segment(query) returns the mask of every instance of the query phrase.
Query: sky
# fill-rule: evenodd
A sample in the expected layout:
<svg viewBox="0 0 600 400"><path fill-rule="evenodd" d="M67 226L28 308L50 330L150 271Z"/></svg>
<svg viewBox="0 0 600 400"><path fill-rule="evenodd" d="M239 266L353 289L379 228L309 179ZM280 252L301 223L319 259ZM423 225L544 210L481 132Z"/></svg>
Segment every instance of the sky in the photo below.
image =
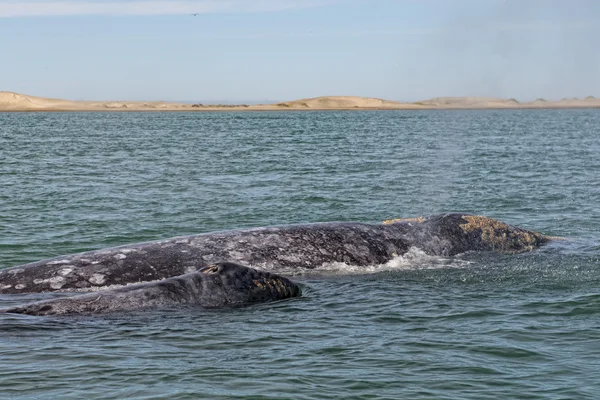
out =
<svg viewBox="0 0 600 400"><path fill-rule="evenodd" d="M375 97L401 101L415 101L441 96L479 96L513 98L523 101L572 97L600 96L600 0L141 0L0 0L0 91L10 91L38 96L83 100L138 100L251 102L280 101L319 96L348 95Z"/></svg>

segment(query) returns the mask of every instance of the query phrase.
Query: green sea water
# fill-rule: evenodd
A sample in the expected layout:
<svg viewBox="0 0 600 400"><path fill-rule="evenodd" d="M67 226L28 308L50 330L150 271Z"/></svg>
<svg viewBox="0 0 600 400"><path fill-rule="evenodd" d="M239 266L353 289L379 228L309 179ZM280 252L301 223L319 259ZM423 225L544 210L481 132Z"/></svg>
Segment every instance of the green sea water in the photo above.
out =
<svg viewBox="0 0 600 400"><path fill-rule="evenodd" d="M481 214L550 235L566 237L536 251L519 255L465 254L450 258L429 257L416 251L386 266L333 265L321 274L294 277L304 290L301 298L230 310L199 310L190 308L77 318L0 315L0 399L194 399L199 398L314 399L596 399L600 394L600 110L488 110L484 111L427 111L112 113L0 113L0 269L65 254L182 235L248 227L323 221L376 221L454 211ZM0 295L0 308L44 298L44 294Z"/></svg>

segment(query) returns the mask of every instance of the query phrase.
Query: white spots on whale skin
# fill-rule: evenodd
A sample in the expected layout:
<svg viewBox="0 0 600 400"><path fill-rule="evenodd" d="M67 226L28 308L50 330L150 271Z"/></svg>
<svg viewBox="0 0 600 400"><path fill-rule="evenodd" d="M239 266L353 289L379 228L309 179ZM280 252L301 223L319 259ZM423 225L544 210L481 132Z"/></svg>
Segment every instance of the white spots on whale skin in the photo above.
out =
<svg viewBox="0 0 600 400"><path fill-rule="evenodd" d="M12 285L1 285L0 283L0 290L3 290L8 289L12 287Z"/></svg>
<svg viewBox="0 0 600 400"><path fill-rule="evenodd" d="M196 267L192 266L187 266L185 269L184 273L186 274L196 272L198 269Z"/></svg>
<svg viewBox="0 0 600 400"><path fill-rule="evenodd" d="M127 254L137 251L134 249L120 249L121 253L126 254Z"/></svg>
<svg viewBox="0 0 600 400"><path fill-rule="evenodd" d="M243 252L237 251L230 251L229 254L229 258L233 260L245 260L245 259L247 256L247 254Z"/></svg>
<svg viewBox="0 0 600 400"><path fill-rule="evenodd" d="M100 286L90 286L86 287L80 284L76 289L72 289L64 290L63 291L83 293L92 292L101 292L120 288L128 286L140 284L141 283L156 282L166 279L165 278L161 279L147 281L131 282L124 284L112 284L104 286L98 287Z"/></svg>
<svg viewBox="0 0 600 400"><path fill-rule="evenodd" d="M127 257L126 254L120 253L116 254L114 256L115 259L120 260L125 259Z"/></svg>
<svg viewBox="0 0 600 400"><path fill-rule="evenodd" d="M46 264L50 265L65 264L69 264L71 261L67 259L60 259L62 260L57 260L51 261Z"/></svg>
<svg viewBox="0 0 600 400"><path fill-rule="evenodd" d="M11 274L15 274L19 273L24 272L24 269L22 268L16 268L14 269L8 270L8 273Z"/></svg>
<svg viewBox="0 0 600 400"><path fill-rule="evenodd" d="M96 273L89 278L89 282L95 285L103 285L106 280L106 276L102 274Z"/></svg>
<svg viewBox="0 0 600 400"><path fill-rule="evenodd" d="M292 263L300 263L301 261L300 257L296 256L298 255L281 253L276 255L277 259L281 261L286 261ZM307 263L310 264L310 262Z"/></svg>
<svg viewBox="0 0 600 400"><path fill-rule="evenodd" d="M211 260L215 258L215 255L211 253L212 254L206 254L201 256L202 259L206 261Z"/></svg>
<svg viewBox="0 0 600 400"><path fill-rule="evenodd" d="M61 276L56 276L51 278L43 279L36 279L32 282L36 285L45 284L49 284L50 288L57 290L63 287L65 283L65 278Z"/></svg>
<svg viewBox="0 0 600 400"><path fill-rule="evenodd" d="M26 285L24 284L17 284L16 286L15 284L15 289L20 290L24 289L25 287L26 289Z"/></svg>
<svg viewBox="0 0 600 400"><path fill-rule="evenodd" d="M74 271L75 267L72 265L68 265L58 271L60 275L65 276L69 274Z"/></svg>
<svg viewBox="0 0 600 400"><path fill-rule="evenodd" d="M52 282L51 280L50 285L51 288L56 290L60 289L64 286L65 282L64 283L64 278L60 277L56 277L56 278L56 280ZM55 279L55 278L51 278L51 279Z"/></svg>

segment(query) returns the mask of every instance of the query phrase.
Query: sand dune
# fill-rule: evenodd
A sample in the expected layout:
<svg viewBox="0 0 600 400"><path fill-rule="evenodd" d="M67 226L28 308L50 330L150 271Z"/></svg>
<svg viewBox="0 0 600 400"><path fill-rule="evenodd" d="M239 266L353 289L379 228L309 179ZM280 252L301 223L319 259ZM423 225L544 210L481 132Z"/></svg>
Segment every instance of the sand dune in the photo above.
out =
<svg viewBox="0 0 600 400"><path fill-rule="evenodd" d="M495 109L502 108L591 108L600 107L600 100L590 96L584 99L570 98L572 99L564 99L556 101L539 98L531 102L520 102L515 99L489 98L485 97L442 97L425 100L414 103L425 107L432 108L481 109L491 108Z"/></svg>
<svg viewBox="0 0 600 400"><path fill-rule="evenodd" d="M110 101L106 102L86 101L74 101L58 99L37 97L10 92L0 92L0 110L11 111L73 111L112 110L137 110L178 109L191 107L191 105L175 103L157 102L126 102Z"/></svg>
<svg viewBox="0 0 600 400"><path fill-rule="evenodd" d="M361 109L366 108L375 108L379 109L386 108L415 108L419 106L409 103L403 103L376 98L352 96L326 96L322 97L303 99L282 103L278 103L277 106L289 108L322 109L346 109L357 108Z"/></svg>
<svg viewBox="0 0 600 400"><path fill-rule="evenodd" d="M398 102L376 98L352 96L328 96L302 99L274 104L250 105L210 105L163 102L97 101L73 101L38 97L9 92L0 92L0 111L181 111L242 110L302 110L401 109L471 109L536 108L600 108L600 100L591 96L583 99L573 98L554 101L541 98L531 102L523 103L513 99L478 97L439 97L412 103Z"/></svg>
<svg viewBox="0 0 600 400"><path fill-rule="evenodd" d="M517 107L521 104L517 100L513 99L508 100L500 98L474 97L440 97L421 101L414 103L421 105L439 107L473 108L507 107Z"/></svg>
<svg viewBox="0 0 600 400"><path fill-rule="evenodd" d="M0 110L25 109L41 109L48 108L69 106L72 102L64 100L54 99L23 95L11 92L0 92Z"/></svg>

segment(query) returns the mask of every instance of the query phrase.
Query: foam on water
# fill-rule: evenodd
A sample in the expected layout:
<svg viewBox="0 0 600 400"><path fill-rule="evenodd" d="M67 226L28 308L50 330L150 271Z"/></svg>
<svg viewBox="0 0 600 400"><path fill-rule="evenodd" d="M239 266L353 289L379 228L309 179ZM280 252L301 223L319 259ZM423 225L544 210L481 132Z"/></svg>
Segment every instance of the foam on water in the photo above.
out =
<svg viewBox="0 0 600 400"><path fill-rule="evenodd" d="M459 258L446 258L438 256L432 256L427 254L419 248L413 246L404 255L398 255L394 257L386 263L369 265L356 265L340 262L325 263L320 266L309 269L277 269L273 270L271 266L262 266L257 269L270 270L279 274L292 276L343 275L352 275L373 274L386 271L401 270L429 269L448 268L464 268L473 262Z"/></svg>

